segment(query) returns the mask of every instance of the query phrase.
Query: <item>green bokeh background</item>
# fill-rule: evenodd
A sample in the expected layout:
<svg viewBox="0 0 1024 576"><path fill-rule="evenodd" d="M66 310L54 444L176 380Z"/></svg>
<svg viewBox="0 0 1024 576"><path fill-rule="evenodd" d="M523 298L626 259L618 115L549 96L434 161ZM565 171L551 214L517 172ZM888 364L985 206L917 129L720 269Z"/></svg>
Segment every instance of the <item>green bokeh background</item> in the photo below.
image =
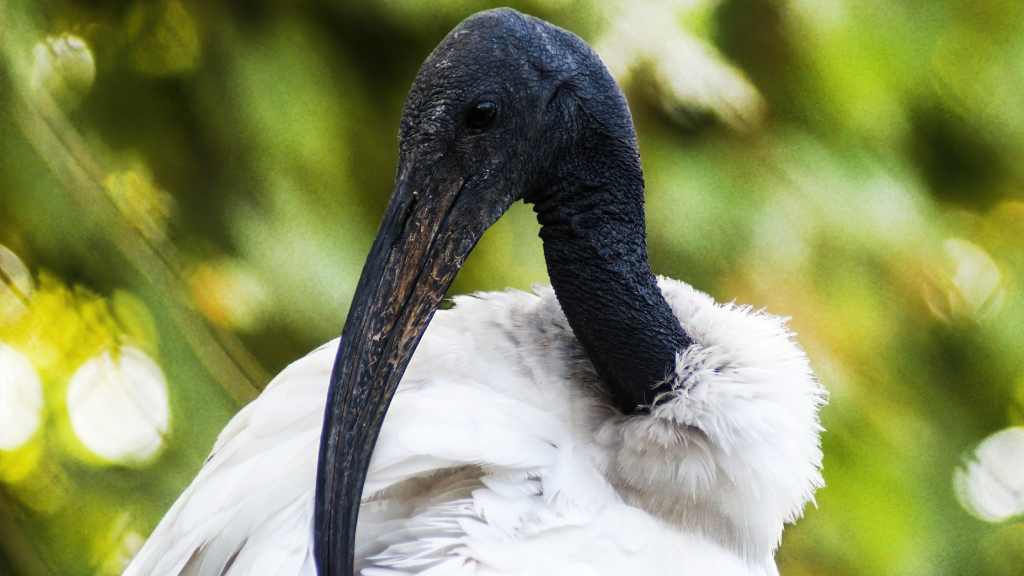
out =
<svg viewBox="0 0 1024 576"><path fill-rule="evenodd" d="M470 1L0 0L0 242L24 261L39 287L71 294L58 309L26 301L27 315L3 323L0 339L36 362L40 343L49 342L57 360L40 369L48 402L29 479L0 485L0 571L24 576L116 574L198 470L223 425L277 371L340 332L355 283L394 181L397 127L406 92L422 60L461 18L495 4ZM1006 427L1024 425L1024 186L1024 4L1016 0L725 0L621 1L512 2L512 6L578 33L614 61L634 115L647 179L648 243L655 272L685 280L722 301L738 301L787 317L832 399L822 413L826 484L802 521L787 529L777 558L782 575L1023 574L1024 524L1019 517L992 524L970 515L954 495L953 473L984 438ZM97 464L68 436L62 390L78 365L100 349L141 341L168 377L172 415L164 451L148 465ZM521 203L488 232L456 280L452 293L527 287L546 278L536 220ZM33 46L66 33L83 40L95 64L94 80L82 79L73 62L33 60ZM646 35L646 50L632 52L624 22L632 18ZM115 319L97 329L85 319L90 306L107 306ZM694 59L672 60L681 41ZM68 336L108 329L101 337Z"/></svg>

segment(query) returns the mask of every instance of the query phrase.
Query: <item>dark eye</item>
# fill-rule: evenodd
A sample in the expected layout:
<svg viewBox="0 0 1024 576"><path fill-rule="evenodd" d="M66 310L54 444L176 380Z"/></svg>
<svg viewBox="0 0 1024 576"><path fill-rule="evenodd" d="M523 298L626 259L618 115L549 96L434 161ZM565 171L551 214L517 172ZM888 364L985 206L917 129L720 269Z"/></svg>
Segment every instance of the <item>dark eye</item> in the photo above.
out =
<svg viewBox="0 0 1024 576"><path fill-rule="evenodd" d="M497 107L494 102L484 101L476 104L469 110L466 122L468 127L473 130L482 131L488 128L493 124L497 111Z"/></svg>

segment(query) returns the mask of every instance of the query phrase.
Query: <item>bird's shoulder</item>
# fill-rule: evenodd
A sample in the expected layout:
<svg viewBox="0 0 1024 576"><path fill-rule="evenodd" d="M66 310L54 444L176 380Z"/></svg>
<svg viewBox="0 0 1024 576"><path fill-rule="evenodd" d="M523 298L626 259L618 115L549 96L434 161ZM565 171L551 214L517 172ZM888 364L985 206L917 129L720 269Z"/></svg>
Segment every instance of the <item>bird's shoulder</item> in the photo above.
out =
<svg viewBox="0 0 1024 576"><path fill-rule="evenodd" d="M599 435L622 419L606 399L594 369L572 333L550 286L536 285L531 293L513 290L456 297L452 308L435 313L392 401L372 457L360 515L357 559L365 574L414 574L424 570L488 568L496 574L543 574L541 566L594 567L594 574L632 573L608 568L650 562L649 572L683 573L705 560L736 568L735 573L750 573L750 566L699 533L666 529L662 521L622 500L621 468L640 447L623 448ZM314 573L311 536L317 456L326 394L339 341L335 339L284 369L255 401L240 411L223 430L202 470L161 522L125 575L158 574ZM746 309L720 305L685 284L662 279L661 290L688 332L708 348L728 351L735 332L789 339L779 319ZM678 417L693 403L685 397L672 408ZM769 347L765 352L784 363L789 357Z"/></svg>

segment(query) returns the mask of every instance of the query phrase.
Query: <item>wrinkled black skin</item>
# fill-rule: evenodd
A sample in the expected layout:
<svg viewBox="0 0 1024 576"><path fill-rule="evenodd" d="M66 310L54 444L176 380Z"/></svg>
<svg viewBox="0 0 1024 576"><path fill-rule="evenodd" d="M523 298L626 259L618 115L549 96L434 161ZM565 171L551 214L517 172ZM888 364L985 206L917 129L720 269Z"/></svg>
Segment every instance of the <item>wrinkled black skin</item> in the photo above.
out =
<svg viewBox="0 0 1024 576"><path fill-rule="evenodd" d="M423 64L409 94L400 127L400 156L395 188L357 287L334 369L325 414L317 476L315 548L320 575L353 575L354 541L360 499L370 457L388 405L422 333L462 263L485 230L517 199L535 204L551 281L568 321L620 408L627 414L652 403L673 369L675 354L691 344L660 293L647 261L642 172L630 115L623 95L597 56L578 36L506 8L473 15L451 32ZM480 101L495 102L498 112L491 126L483 130L467 127L467 113Z"/></svg>
<svg viewBox="0 0 1024 576"><path fill-rule="evenodd" d="M559 87L557 99L564 120L539 131L559 140L558 152L541 186L523 196L538 215L549 277L568 322L622 411L627 414L653 403L657 395L670 389L667 379L674 366L675 354L692 344L661 294L647 258L644 206L644 182L634 129L625 98L597 55L581 39L562 31L568 45L562 54L575 65L573 75Z"/></svg>

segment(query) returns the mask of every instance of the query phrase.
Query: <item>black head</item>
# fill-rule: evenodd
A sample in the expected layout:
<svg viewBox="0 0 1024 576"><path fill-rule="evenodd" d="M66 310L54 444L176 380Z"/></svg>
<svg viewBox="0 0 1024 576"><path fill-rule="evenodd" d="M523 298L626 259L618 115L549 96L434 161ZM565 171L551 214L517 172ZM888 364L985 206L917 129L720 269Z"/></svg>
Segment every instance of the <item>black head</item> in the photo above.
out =
<svg viewBox="0 0 1024 576"><path fill-rule="evenodd" d="M592 358L603 358L602 347L622 352L615 339L633 338L630 329L619 326L610 331L594 324L589 309L613 297L632 306L660 297L647 266L643 217L643 183L635 137L625 98L595 53L580 38L549 24L506 8L477 14L462 23L446 37L421 67L408 97L400 127L400 153L395 188L361 276L345 327L331 382L322 436L317 482L316 557L320 574L352 574L356 520L367 467L386 409L422 333L459 268L486 229L517 199L535 203L542 224L549 269L559 260L579 260L551 276L571 324ZM647 374L663 373L666 366L663 355L641 362L654 368L644 373L628 363L595 364L621 394L623 406L644 399L653 386ZM612 289L593 296L563 276L603 281L594 269L617 274ZM640 382L635 387L616 386L621 373ZM602 234L608 221L618 224L613 234ZM581 262L593 270L577 273L571 267Z"/></svg>
<svg viewBox="0 0 1024 576"><path fill-rule="evenodd" d="M400 126L400 168L414 162L418 167L431 165L431 176L457 177L463 181L463 195L490 195L490 201L479 199L500 213L517 200L540 201L559 180L559 164L584 155L584 142L593 147L601 139L632 150L635 165L630 167L636 177L641 177L635 137L625 98L595 52L582 39L558 27L510 9L495 9L471 16L450 32L422 65L410 91Z"/></svg>

